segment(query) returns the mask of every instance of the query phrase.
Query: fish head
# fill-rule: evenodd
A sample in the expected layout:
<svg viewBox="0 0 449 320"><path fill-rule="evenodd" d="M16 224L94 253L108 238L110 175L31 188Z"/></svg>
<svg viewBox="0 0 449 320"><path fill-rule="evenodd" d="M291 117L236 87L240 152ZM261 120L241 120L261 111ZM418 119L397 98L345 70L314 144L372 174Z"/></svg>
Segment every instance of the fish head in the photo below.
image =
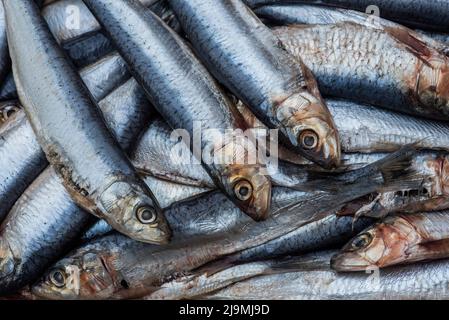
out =
<svg viewBox="0 0 449 320"><path fill-rule="evenodd" d="M121 181L117 181L110 185L101 195L101 203L109 224L118 231L138 241L155 244L164 244L168 243L171 237L171 230L157 202L149 189L144 184L130 183Z"/></svg>
<svg viewBox="0 0 449 320"><path fill-rule="evenodd" d="M271 204L271 195L272 187L270 179L262 172L260 166L251 166L245 165L241 166L237 165L231 165L222 180L226 190L235 204L244 212L254 220L257 221L265 220L269 215Z"/></svg>
<svg viewBox="0 0 449 320"><path fill-rule="evenodd" d="M281 103L278 108L278 118L282 123L281 131L288 140L291 145L302 155L309 160L314 162L325 168L335 168L340 164L341 158L339 135L332 117L325 103L311 94L306 92L303 92L292 95Z"/></svg>
<svg viewBox="0 0 449 320"><path fill-rule="evenodd" d="M10 246L6 240L1 240L0 243L0 280L8 279L10 277L14 275L15 271L16 260Z"/></svg>
<svg viewBox="0 0 449 320"><path fill-rule="evenodd" d="M38 297L46 299L61 299L68 300L91 299L96 299L109 297L115 291L115 283L107 268L106 260L101 254L94 252L85 252L85 253L63 259L53 266L42 278L39 282L32 286L32 294Z"/></svg>
<svg viewBox="0 0 449 320"><path fill-rule="evenodd" d="M449 59L446 58L430 59L428 63L424 64L421 69L417 78L417 92L418 98L432 113L435 117L443 115L449 118Z"/></svg>
<svg viewBox="0 0 449 320"><path fill-rule="evenodd" d="M416 241L413 227L403 219L387 218L384 222L377 224L361 233L355 237L337 254L331 260L331 265L334 270L342 272L361 271L366 271L395 264L401 261L406 255L408 250Z"/></svg>

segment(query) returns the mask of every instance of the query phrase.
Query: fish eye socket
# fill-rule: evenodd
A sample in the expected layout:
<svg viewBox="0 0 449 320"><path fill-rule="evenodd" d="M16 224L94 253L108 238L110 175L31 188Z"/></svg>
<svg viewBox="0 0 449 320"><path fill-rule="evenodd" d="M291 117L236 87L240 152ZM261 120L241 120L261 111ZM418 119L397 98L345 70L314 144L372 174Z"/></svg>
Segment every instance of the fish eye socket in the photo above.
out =
<svg viewBox="0 0 449 320"><path fill-rule="evenodd" d="M246 201L250 199L252 195L253 189L251 183L246 180L241 180L235 184L234 187L234 192L237 198L242 201Z"/></svg>
<svg viewBox="0 0 449 320"><path fill-rule="evenodd" d="M137 208L136 212L136 216L139 221L143 224L154 224L157 220L157 214L154 209L150 208L146 206L142 206Z"/></svg>
<svg viewBox="0 0 449 320"><path fill-rule="evenodd" d="M306 149L314 149L318 144L318 136L314 131L310 130L306 130L300 134L300 142L302 146Z"/></svg>
<svg viewBox="0 0 449 320"><path fill-rule="evenodd" d="M66 274L63 270L57 269L50 272L49 277L50 282L58 288L61 288L65 286L66 282Z"/></svg>
<svg viewBox="0 0 449 320"><path fill-rule="evenodd" d="M353 250L357 250L363 248L367 246L371 243L372 239L372 237L370 233L363 233L352 240L350 249Z"/></svg>

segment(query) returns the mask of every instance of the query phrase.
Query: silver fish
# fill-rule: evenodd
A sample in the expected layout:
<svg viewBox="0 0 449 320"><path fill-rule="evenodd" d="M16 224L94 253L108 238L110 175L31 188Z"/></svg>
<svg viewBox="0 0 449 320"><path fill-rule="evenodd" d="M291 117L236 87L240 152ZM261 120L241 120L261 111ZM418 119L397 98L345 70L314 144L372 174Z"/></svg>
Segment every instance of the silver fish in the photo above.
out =
<svg viewBox="0 0 449 320"><path fill-rule="evenodd" d="M183 129L191 138L200 135L201 142L189 143L197 161L201 162L216 186L222 190L238 206L255 220L262 220L267 217L270 205L271 182L264 174L263 159L259 156L250 159L251 155L257 154L256 146L251 140L244 137L243 132L247 129L236 108L206 69L193 54L191 50L181 38L164 24L157 16L142 6L138 1L116 0L101 0L89 1L85 2L103 26L128 64L135 78L144 87L150 101L173 129ZM132 31L139 30L139 34Z"/></svg>
<svg viewBox="0 0 449 320"><path fill-rule="evenodd" d="M294 272L284 272L277 274L261 276L237 283L206 297L210 299L262 299L337 300L368 300L411 299L449 299L449 288L449 260L444 260L398 267L378 271L370 269L365 273L348 273L340 274L330 269L329 260L336 251L329 251L311 254L307 256L291 259L289 264L286 260L278 262L283 269L290 267Z"/></svg>
<svg viewBox="0 0 449 320"><path fill-rule="evenodd" d="M68 191L77 202L92 213L104 218L117 229L129 235L137 240L158 243L166 243L170 237L170 230L150 190L137 175L132 165L108 129L97 106L93 102L86 87L55 41L40 14L38 7L33 2L20 2L8 0L4 2L6 12L8 41L13 64L14 76L19 95L41 145L49 161L63 180ZM47 95L46 90L51 90L52 95ZM29 54L30 49L34 54Z"/></svg>
<svg viewBox="0 0 449 320"><path fill-rule="evenodd" d="M281 27L274 31L288 51L297 56L301 56L306 64L315 74L324 94L351 99L399 111L441 120L449 118L449 89L446 85L449 78L449 58L439 51L424 43L405 30L392 28L385 30L379 30L352 23L338 23L331 25L299 26Z"/></svg>
<svg viewBox="0 0 449 320"><path fill-rule="evenodd" d="M36 279L45 268L68 249L72 248L73 243L94 221L93 217L76 205L65 188L61 180L52 167L48 167L23 193L9 213L0 230L0 292L11 292ZM129 149L140 133L148 125L151 112L148 103L139 86L134 80L130 80L99 103L111 130L124 149Z"/></svg>

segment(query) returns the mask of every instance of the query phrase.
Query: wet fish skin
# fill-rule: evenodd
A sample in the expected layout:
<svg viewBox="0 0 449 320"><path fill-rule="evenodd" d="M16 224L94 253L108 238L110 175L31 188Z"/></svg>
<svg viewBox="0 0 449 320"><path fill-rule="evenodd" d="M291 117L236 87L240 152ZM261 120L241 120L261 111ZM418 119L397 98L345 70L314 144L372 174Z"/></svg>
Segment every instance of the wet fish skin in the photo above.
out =
<svg viewBox="0 0 449 320"><path fill-rule="evenodd" d="M4 218L8 211L27 186L31 184L41 171L46 167L48 163L29 122L22 108L19 109L15 117L7 122L10 122L5 129L2 129L0 135L4 141L0 144L0 152L3 156L0 159L0 166L7 169L3 170L4 176L0 183L0 197L2 200L0 207L0 221ZM80 73L83 81L93 96L97 98L105 97L109 93L123 81L129 75L124 62L117 54L113 54L90 66L83 68ZM139 88L130 90L130 95L136 90L143 90ZM129 94L125 92L124 94L125 98ZM142 91L139 92L140 96L143 96Z"/></svg>
<svg viewBox="0 0 449 320"><path fill-rule="evenodd" d="M64 49L75 64L79 68L86 66L93 63L101 58L107 54L113 51L113 47L109 40L100 32L98 32L90 37L73 42L63 45Z"/></svg>
<svg viewBox="0 0 449 320"><path fill-rule="evenodd" d="M0 3L0 84L4 81L10 71L11 67L7 39L6 30L6 26L5 11L3 3Z"/></svg>
<svg viewBox="0 0 449 320"><path fill-rule="evenodd" d="M389 266L426 260L432 260L445 258L449 257L449 214L446 210L437 212L429 212L413 214L400 214L388 217L381 222L363 231L349 242L341 251L332 258L331 265L333 269L340 272L359 271L364 271L370 268L383 268Z"/></svg>
<svg viewBox="0 0 449 320"><path fill-rule="evenodd" d="M0 292L12 292L31 282L36 280L49 264L66 252L71 249L77 239L96 219L76 205L65 188L61 179L56 173L52 167L48 167L27 189L23 188L24 192L9 213L0 230L0 258ZM152 111L139 85L132 79L114 91L99 103L101 109L110 128L114 133L117 140L125 150L129 149L140 133L149 123Z"/></svg>
<svg viewBox="0 0 449 320"><path fill-rule="evenodd" d="M43 152L36 139L32 128L26 117L24 111L20 110L10 118L0 128L0 160L2 164L0 172L0 222L4 219L9 210L17 199L38 174L47 167L47 161Z"/></svg>
<svg viewBox="0 0 449 320"><path fill-rule="evenodd" d="M150 101L173 129L183 128L192 138L199 133L194 126L201 128L201 146L190 146L197 159L200 160L216 186L222 190L238 206L255 220L264 220L269 212L271 193L271 183L263 172L263 166L257 158L253 163L246 160L251 152L256 152L255 145L250 142L244 144L239 141L244 136L237 131L245 132L246 126L234 106L206 69L199 61L181 38L171 30L154 14L140 5L138 1L84 0L86 4L101 23L128 64L135 78L144 87ZM240 152L233 152L237 145ZM201 156L194 148L200 148ZM230 128L233 132L228 134ZM243 196L241 192L247 192Z"/></svg>
<svg viewBox="0 0 449 320"><path fill-rule="evenodd" d="M290 233L257 247L251 248L230 256L227 259L234 262L245 262L252 261L275 258L284 255L297 255L313 251L334 248L345 243L347 239L361 231L373 223L373 219L360 219L355 222L352 216L339 217L332 215L321 220L309 224Z"/></svg>
<svg viewBox="0 0 449 320"><path fill-rule="evenodd" d="M5 78L3 82L1 83L0 88L0 101L18 99L16 86L15 85L13 75L11 71Z"/></svg>
<svg viewBox="0 0 449 320"><path fill-rule="evenodd" d="M432 1L432 2L417 0L374 0L327 0L323 1L319 0L304 1L290 0L244 0L250 7L255 8L262 5L271 4L302 3L315 4L334 6L366 12L373 5L379 8L381 17L391 20L398 21L408 25L420 28L443 30L447 30L449 26L449 14L447 14L449 7L449 2L445 0Z"/></svg>
<svg viewBox="0 0 449 320"><path fill-rule="evenodd" d="M449 90L444 86L447 82L449 61L448 57L437 50L421 42L410 34L401 29L391 29L387 32L351 23L339 23L331 25L277 27L274 31L288 51L295 56L301 56L306 64L316 76L323 94L335 96L342 98L348 97L358 101L411 114L432 118L439 120L448 119L449 111Z"/></svg>
<svg viewBox="0 0 449 320"><path fill-rule="evenodd" d="M435 261L427 263L419 263L407 266L395 267L380 270L379 278L373 276L372 270L366 273L338 273L330 269L329 260L336 251L327 251L292 259L290 267L304 270L288 273L284 272L279 274L261 276L240 282L203 298L210 299L265 299L332 300L408 300L412 299L421 300L448 299L448 260ZM280 262L283 268L287 268L287 261Z"/></svg>
<svg viewBox="0 0 449 320"><path fill-rule="evenodd" d="M13 62L14 75L21 100L49 161L64 180L66 187L77 202L92 213L103 217L117 229L128 234L137 240L164 243L170 239L170 230L151 192L138 177L133 167L109 131L98 108L92 101L89 93L82 81L53 38L36 5L28 2L5 1L9 47ZM140 211L151 214L151 224L141 222L138 218ZM52 88L53 95L49 96L45 94L46 87ZM36 53L31 56L28 55L30 49ZM47 81L36 81L37 76ZM34 71L29 70L30 65L35 66Z"/></svg>
<svg viewBox="0 0 449 320"><path fill-rule="evenodd" d="M83 2L82 0L59 0L45 6L42 10L42 15L46 21L55 38L60 44L67 43L80 39L89 37L101 30L101 26ZM162 0L139 0L142 5L152 8L154 5L158 14L162 15L169 20L170 24L175 27L176 23L170 15L169 10ZM79 21L75 20L79 17Z"/></svg>
<svg viewBox="0 0 449 320"><path fill-rule="evenodd" d="M343 152L348 153L353 153L357 152L366 153L374 153L391 152L407 144L416 143L418 148L434 150L444 150L449 151L448 144L449 146L449 126L446 122L422 119L399 113L381 109L368 105L360 104L344 100L331 99L327 100L329 109L334 118L340 137Z"/></svg>
<svg viewBox="0 0 449 320"><path fill-rule="evenodd" d="M240 1L168 1L185 31L202 60L220 81L235 95L253 110L256 116L270 128L280 129L284 141L287 145L307 158L325 167L337 166L340 159L340 152L337 131L325 104L320 95L313 76L298 58L294 59L284 51L279 41L261 21ZM303 143L307 137L314 139L314 144L308 146Z"/></svg>

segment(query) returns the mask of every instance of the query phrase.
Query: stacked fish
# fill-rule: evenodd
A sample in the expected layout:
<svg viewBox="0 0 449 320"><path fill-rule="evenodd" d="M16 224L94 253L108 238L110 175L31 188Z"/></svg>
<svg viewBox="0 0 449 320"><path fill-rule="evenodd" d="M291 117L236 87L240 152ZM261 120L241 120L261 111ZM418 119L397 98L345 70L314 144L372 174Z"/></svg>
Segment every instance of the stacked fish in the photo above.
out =
<svg viewBox="0 0 449 320"><path fill-rule="evenodd" d="M2 298L59 299L449 299L449 224L449 33L449 0L432 1L380 0L307 0L3 0L0 4L0 293ZM365 14L366 8L379 10L377 15ZM264 131L265 144L255 135Z"/></svg>

